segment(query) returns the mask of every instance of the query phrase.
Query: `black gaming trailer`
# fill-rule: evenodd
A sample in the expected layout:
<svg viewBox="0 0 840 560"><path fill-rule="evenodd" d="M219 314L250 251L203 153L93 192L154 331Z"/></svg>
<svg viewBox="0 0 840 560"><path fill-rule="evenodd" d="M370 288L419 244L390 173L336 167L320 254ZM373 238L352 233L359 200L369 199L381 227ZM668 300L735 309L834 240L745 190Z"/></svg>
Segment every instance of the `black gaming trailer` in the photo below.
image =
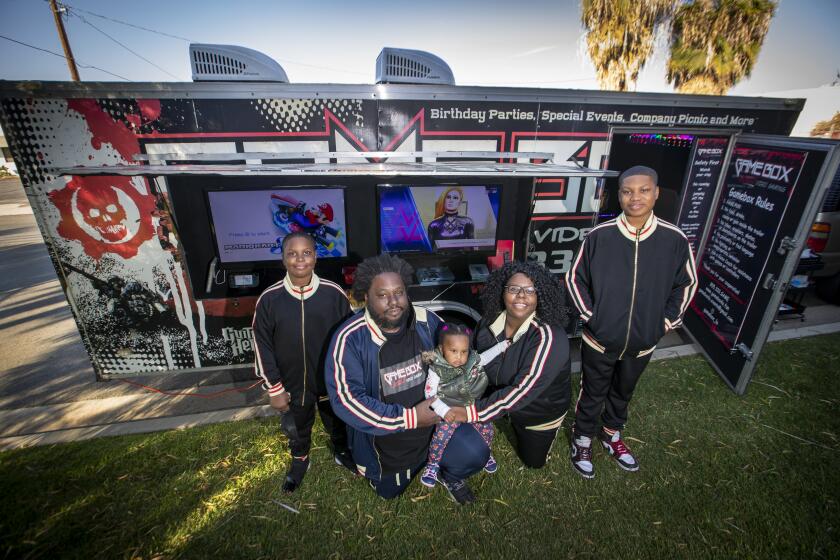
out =
<svg viewBox="0 0 840 560"><path fill-rule="evenodd" d="M275 248L287 227L312 227L323 240L318 272L348 287L354 265L363 257L384 250L398 250L420 271L411 296L443 313L466 320L478 317L477 298L486 270L510 258L531 258L562 275L586 232L609 207L615 174L630 160L659 167L672 209L694 204L684 216L701 253L711 217L735 147L755 135L788 135L802 107L802 100L510 88L485 88L435 84L319 85L236 81L176 84L0 82L0 118L27 194L98 378L250 366L253 359L250 325L257 294L282 274ZM429 248L432 199L449 187L460 187L465 195L464 215L482 216L481 243ZM823 173L810 167L834 162L830 149L811 143L802 177L796 192L819 194ZM720 160L709 168L696 154L717 150ZM685 196L700 189L708 208ZM772 296L778 295L786 279L781 269ZM414 224L412 233L395 233L402 224ZM805 204L800 218L807 220L811 205ZM396 219L393 208L411 208ZM748 343L755 357L761 344Z"/></svg>

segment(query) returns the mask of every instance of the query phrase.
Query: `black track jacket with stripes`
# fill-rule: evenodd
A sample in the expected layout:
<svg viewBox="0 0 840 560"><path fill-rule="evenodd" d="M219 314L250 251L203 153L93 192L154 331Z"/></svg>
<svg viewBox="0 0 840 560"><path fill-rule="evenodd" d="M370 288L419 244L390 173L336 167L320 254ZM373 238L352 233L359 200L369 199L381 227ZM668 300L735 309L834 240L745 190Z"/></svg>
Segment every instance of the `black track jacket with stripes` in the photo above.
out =
<svg viewBox="0 0 840 560"><path fill-rule="evenodd" d="M485 396L466 408L468 422L483 422L490 421L504 414L509 414L511 419L522 425L534 426L558 419L567 411L570 401L570 357L568 339L564 330L545 324L532 314L512 337L511 344L502 354L484 366L490 384ZM504 311L491 323L480 321L476 334L476 350L482 352L495 345L504 331L506 315Z"/></svg>
<svg viewBox="0 0 840 560"><path fill-rule="evenodd" d="M324 362L333 329L352 312L349 301L343 289L335 283L320 278L314 274L308 286L298 287L293 285L287 277L266 289L257 301L253 323L255 346L255 373L264 380L264 386L272 397L288 390L294 404L303 404L305 399L326 395L324 383Z"/></svg>
<svg viewBox="0 0 840 560"><path fill-rule="evenodd" d="M651 353L662 336L668 331L681 325L683 316L695 292L697 285L695 264L687 237L675 226L652 215L641 228L633 228L622 215L593 228L584 240L566 276L567 291L584 322L583 342L595 350L613 358L640 357Z"/></svg>

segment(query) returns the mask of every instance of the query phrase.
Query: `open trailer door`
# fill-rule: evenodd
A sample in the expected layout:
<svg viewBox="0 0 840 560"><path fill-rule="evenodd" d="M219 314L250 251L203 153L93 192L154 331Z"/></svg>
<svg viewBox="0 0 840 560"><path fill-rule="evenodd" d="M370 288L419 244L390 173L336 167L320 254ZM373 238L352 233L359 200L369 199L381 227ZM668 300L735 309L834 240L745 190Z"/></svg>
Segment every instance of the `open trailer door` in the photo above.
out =
<svg viewBox="0 0 840 560"><path fill-rule="evenodd" d="M692 242L692 248L696 251L698 247L696 242L702 238L704 221L711 207L727 157L738 131L721 129L639 128L613 127L610 132L609 153L607 163L607 168L620 172L636 165L644 165L656 170L659 176L660 195L654 210L658 217L680 226ZM618 179L607 180L596 223L611 219L621 212L617 198Z"/></svg>
<svg viewBox="0 0 840 560"><path fill-rule="evenodd" d="M840 154L837 143L830 141L744 134L740 136L733 146L720 188L705 226L697 257L698 290L684 317L685 327L714 368L728 385L739 395L744 393L752 375L759 354L767 339L781 302L805 244L811 224L838 165Z"/></svg>

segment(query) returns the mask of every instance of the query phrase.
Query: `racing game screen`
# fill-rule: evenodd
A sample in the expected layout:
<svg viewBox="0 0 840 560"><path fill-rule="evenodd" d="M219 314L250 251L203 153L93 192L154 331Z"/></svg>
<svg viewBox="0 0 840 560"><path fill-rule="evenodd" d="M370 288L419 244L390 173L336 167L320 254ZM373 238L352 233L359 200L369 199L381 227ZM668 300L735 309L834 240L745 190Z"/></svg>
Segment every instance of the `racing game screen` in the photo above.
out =
<svg viewBox="0 0 840 560"><path fill-rule="evenodd" d="M219 258L222 263L231 263L280 260L282 251L281 245L284 237L292 232L301 231L309 234L315 239L318 258L347 257L347 243L344 198L344 191L339 188L286 188L273 190L227 191L207 191L211 217Z"/></svg>
<svg viewBox="0 0 840 560"><path fill-rule="evenodd" d="M423 252L427 253L453 251L494 251L499 208L500 190L498 186L466 186L444 185L418 186L398 185L379 185L380 231L382 250L388 252Z"/></svg>

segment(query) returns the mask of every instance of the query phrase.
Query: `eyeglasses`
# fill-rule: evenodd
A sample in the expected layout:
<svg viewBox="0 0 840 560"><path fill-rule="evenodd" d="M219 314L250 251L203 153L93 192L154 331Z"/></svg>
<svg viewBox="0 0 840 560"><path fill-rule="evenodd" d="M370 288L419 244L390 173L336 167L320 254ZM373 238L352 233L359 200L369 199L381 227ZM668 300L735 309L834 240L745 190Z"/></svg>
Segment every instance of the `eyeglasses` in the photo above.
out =
<svg viewBox="0 0 840 560"><path fill-rule="evenodd" d="M530 297L536 295L537 291L534 286L528 286L508 285L503 288L507 293L516 296L523 294Z"/></svg>

